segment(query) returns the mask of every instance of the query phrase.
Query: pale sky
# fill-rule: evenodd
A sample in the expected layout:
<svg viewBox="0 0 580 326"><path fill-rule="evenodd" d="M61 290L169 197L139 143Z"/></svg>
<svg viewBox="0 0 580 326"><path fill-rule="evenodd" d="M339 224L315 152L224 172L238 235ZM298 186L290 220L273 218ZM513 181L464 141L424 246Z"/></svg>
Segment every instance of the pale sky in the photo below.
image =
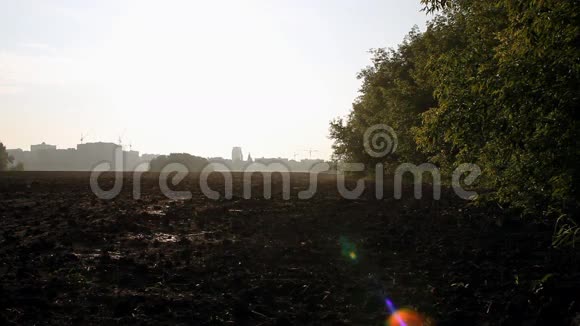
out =
<svg viewBox="0 0 580 326"><path fill-rule="evenodd" d="M329 120L348 113L361 85L355 74L370 63L369 48L395 47L415 24L423 31L427 18L418 0L343 0L143 1L54 1L0 0L0 139L7 147L28 149L30 144L45 142L62 148L75 147L83 133L88 134L85 141L117 141L120 135L124 143L143 153L187 152L204 157L229 157L233 146L242 146L245 157L250 151L253 157L308 157L307 149L319 150L312 157L330 158L332 141L328 137Z"/></svg>

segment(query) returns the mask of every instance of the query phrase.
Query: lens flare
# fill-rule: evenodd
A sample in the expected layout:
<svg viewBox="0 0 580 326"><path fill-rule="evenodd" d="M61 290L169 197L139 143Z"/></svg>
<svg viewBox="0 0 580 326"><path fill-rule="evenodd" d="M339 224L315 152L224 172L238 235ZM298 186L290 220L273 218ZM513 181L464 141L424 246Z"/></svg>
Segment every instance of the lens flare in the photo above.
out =
<svg viewBox="0 0 580 326"><path fill-rule="evenodd" d="M354 262L356 262L358 258L357 250L356 249L356 245L348 240L346 237L340 237L339 241L341 246L341 252L343 256L349 259Z"/></svg>
<svg viewBox="0 0 580 326"><path fill-rule="evenodd" d="M409 309L401 309L397 310L394 305L390 299L386 298L385 303L388 309L391 314L386 322L386 326L427 326L426 321L417 313Z"/></svg>
<svg viewBox="0 0 580 326"><path fill-rule="evenodd" d="M386 325L389 326L425 326L427 325L422 317L417 313L411 310L407 309L400 309L391 314L387 320Z"/></svg>

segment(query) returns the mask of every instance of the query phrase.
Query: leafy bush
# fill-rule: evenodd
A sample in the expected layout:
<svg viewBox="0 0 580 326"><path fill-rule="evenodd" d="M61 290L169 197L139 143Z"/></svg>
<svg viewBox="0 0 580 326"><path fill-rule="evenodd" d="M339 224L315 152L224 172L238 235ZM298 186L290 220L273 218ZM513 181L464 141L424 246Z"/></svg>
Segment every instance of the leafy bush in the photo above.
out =
<svg viewBox="0 0 580 326"><path fill-rule="evenodd" d="M363 132L371 125L380 123L392 126L400 137L397 153L381 160L388 163L415 162L425 159L435 163L445 171L450 171L462 163L474 163L482 167L481 185L494 191L487 198L516 209L525 215L548 215L556 217L564 213L575 216L579 207L578 193L579 177L576 166L580 160L580 130L578 108L580 104L580 2L576 1L454 0L423 0L427 10L438 13L422 35L414 28L397 50L374 50L373 65L363 69L359 76L362 80L361 95L354 102L352 111L346 119L332 121L330 134L334 141L335 159L371 163L378 160L366 156L362 143Z"/></svg>
<svg viewBox="0 0 580 326"><path fill-rule="evenodd" d="M208 163L207 159L189 154L185 153L172 153L168 156L163 155L153 159L150 163L150 171L155 172L160 172L168 165L172 163L177 163L181 165L181 169L184 172L200 172Z"/></svg>
<svg viewBox="0 0 580 326"><path fill-rule="evenodd" d="M9 165L10 164L13 162L13 158L12 157L8 155L6 148L3 143L0 142L0 171L5 171Z"/></svg>

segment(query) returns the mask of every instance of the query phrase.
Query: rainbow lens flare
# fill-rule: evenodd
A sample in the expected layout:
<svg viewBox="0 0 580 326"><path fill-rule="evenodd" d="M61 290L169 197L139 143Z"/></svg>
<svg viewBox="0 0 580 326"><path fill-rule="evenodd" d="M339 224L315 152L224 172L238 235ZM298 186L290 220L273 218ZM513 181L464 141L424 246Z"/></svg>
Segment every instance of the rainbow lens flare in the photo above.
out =
<svg viewBox="0 0 580 326"><path fill-rule="evenodd" d="M427 326L428 324L421 315L414 311L409 309L401 309L397 310L391 300L389 298L385 299L385 303L388 309L391 314L388 318L386 322L386 326Z"/></svg>
<svg viewBox="0 0 580 326"><path fill-rule="evenodd" d="M356 249L356 245L348 240L346 237L340 237L339 241L341 246L341 250L342 256L343 256L354 262L356 262L358 258L358 255Z"/></svg>
<svg viewBox="0 0 580 326"><path fill-rule="evenodd" d="M425 320L416 312L409 309L399 309L390 315L386 323L387 326L426 326Z"/></svg>

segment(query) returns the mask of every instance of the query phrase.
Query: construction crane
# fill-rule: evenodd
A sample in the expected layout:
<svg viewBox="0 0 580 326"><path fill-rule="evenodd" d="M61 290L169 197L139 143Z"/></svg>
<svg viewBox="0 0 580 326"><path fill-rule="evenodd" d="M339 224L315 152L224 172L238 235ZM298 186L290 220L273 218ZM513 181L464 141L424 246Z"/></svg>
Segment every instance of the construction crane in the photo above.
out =
<svg viewBox="0 0 580 326"><path fill-rule="evenodd" d="M129 150L130 151L132 151L132 141L131 139L127 139Z"/></svg>
<svg viewBox="0 0 580 326"><path fill-rule="evenodd" d="M309 154L309 159L311 159L313 151L314 152L318 152L318 150L310 149L306 150L303 151L310 153Z"/></svg>
<svg viewBox="0 0 580 326"><path fill-rule="evenodd" d="M85 139L89 134L90 133L81 133L80 142L82 144L83 144Z"/></svg>
<svg viewBox="0 0 580 326"><path fill-rule="evenodd" d="M118 139L118 145L122 147L121 148L123 147L122 138L124 135L126 131L127 130L123 130L122 133L119 134Z"/></svg>

